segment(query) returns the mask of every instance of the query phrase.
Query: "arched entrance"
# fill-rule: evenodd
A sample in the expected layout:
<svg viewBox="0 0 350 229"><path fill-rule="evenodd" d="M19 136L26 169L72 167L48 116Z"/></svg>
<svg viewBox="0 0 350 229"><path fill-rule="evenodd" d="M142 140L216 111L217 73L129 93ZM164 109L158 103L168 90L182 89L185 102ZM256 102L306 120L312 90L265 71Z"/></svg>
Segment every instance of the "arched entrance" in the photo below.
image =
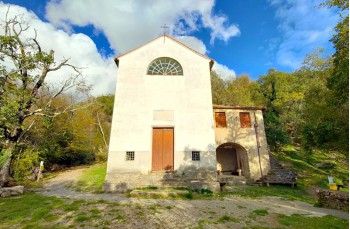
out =
<svg viewBox="0 0 350 229"><path fill-rule="evenodd" d="M216 152L217 166L217 170L219 175L229 175L242 176L249 177L249 168L248 161L247 152L243 147L238 144L232 143L224 143L217 147Z"/></svg>

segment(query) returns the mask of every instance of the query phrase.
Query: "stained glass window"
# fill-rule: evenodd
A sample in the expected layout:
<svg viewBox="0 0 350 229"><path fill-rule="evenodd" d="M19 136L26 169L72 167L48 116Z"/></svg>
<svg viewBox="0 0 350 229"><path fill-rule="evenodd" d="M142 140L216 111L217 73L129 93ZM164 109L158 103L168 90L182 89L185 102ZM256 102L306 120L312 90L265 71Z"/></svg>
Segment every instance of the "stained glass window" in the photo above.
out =
<svg viewBox="0 0 350 229"><path fill-rule="evenodd" d="M180 64L175 60L171 58L165 57L160 57L162 58L158 58L152 61L148 68L147 74L150 75L183 75L183 70Z"/></svg>

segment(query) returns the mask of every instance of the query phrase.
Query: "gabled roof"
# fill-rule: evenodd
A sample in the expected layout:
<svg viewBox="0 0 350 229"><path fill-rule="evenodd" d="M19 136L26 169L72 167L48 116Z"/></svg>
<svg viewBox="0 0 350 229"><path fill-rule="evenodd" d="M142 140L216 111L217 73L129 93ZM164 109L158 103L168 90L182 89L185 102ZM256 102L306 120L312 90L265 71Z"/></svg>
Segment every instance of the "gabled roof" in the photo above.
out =
<svg viewBox="0 0 350 229"><path fill-rule="evenodd" d="M176 42L186 48L200 56L204 58L209 60L210 62L210 69L211 69L215 61L209 57L195 50L188 46L176 39L166 34L164 34L140 46L122 54L114 58L115 63L119 66L119 58L128 54L138 49L139 49L144 46L160 38L165 36L166 37Z"/></svg>

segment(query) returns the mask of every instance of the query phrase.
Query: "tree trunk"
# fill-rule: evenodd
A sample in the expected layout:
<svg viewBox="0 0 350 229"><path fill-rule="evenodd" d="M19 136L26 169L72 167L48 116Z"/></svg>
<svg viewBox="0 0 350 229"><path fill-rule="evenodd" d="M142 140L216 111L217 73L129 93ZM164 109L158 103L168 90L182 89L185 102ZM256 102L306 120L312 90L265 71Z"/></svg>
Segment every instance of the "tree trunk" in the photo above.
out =
<svg viewBox="0 0 350 229"><path fill-rule="evenodd" d="M98 111L97 114L96 113L99 128L102 135L103 140L105 145L106 150L108 150L108 146L105 136L101 123L99 118Z"/></svg>
<svg viewBox="0 0 350 229"><path fill-rule="evenodd" d="M10 179L10 168L12 160L12 153L14 149L14 145L11 143L9 143L7 149L6 147L5 156L4 154L5 159L4 163L2 166L0 173L0 187L3 187L7 185Z"/></svg>

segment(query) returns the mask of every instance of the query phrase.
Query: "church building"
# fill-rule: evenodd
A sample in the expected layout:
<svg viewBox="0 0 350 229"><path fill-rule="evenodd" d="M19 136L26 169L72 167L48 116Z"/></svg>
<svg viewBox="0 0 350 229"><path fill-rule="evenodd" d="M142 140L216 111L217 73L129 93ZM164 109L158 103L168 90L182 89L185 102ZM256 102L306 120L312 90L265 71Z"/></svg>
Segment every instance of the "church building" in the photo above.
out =
<svg viewBox="0 0 350 229"><path fill-rule="evenodd" d="M210 58L196 51L168 35L163 35L142 46L116 57L115 61L118 67L118 72L108 158L106 179L104 187L105 191L117 191L145 186L182 186L205 185L197 187L207 187L215 190L218 186L218 176L240 176L252 179L258 179L267 173L269 168L269 158L262 113L264 107L244 107L213 105L212 100L210 74L214 61Z"/></svg>

